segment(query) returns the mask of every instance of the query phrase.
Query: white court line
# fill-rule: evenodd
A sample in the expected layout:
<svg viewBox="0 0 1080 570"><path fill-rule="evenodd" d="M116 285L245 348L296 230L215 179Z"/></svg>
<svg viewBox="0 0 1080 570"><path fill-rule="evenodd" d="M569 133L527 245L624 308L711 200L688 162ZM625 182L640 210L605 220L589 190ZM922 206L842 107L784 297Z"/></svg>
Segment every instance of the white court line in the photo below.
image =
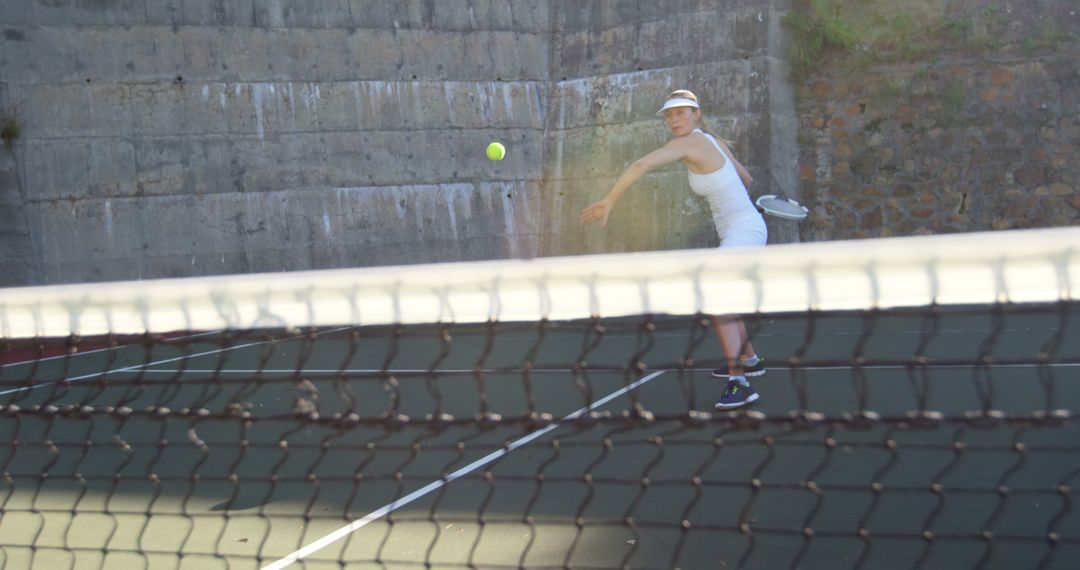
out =
<svg viewBox="0 0 1080 570"><path fill-rule="evenodd" d="M513 442L506 447L491 453L456 471L380 508L357 520L334 531L269 565L265 566L262 570L279 570L318 551L363 527L477 469L486 465L558 428L562 423L570 421L650 381L665 371L657 371L568 415L558 422L547 426Z"/></svg>
<svg viewBox="0 0 1080 570"><path fill-rule="evenodd" d="M108 351L135 347L140 345L122 345L115 347L98 349L16 362L2 365L3 369L66 358L69 359ZM797 331L793 332L769 333L759 333L752 336L755 338L788 337L805 336L804 332ZM168 343L211 335L219 334L224 331L209 331L190 335L166 339L161 342ZM951 334L966 334L982 332L993 332L989 329L959 329L951 330L934 331L934 335ZM923 331L909 330L900 331L881 331L874 333L876 336L917 335L927 334ZM518 337L503 335L496 337L495 342L508 342L513 343L525 341L535 341L535 337L528 336ZM850 331L841 331L837 332L824 333L819 336L860 336L865 333ZM670 338L685 339L687 335L675 333L669 334L661 333L650 336L663 339ZM609 334L604 336L605 339L635 339L638 335L628 335ZM1003 329L1001 333L1013 333L1030 332L1030 329ZM1047 329L1046 332L1053 332L1057 329ZM343 329L336 329L328 332L336 332ZM553 331L557 332L578 332L576 331Z"/></svg>
<svg viewBox="0 0 1080 570"><path fill-rule="evenodd" d="M766 371L770 369L779 371L790 370L811 370L816 371L821 370L825 371L836 370L896 370L919 369L959 369L982 368L1059 368L1080 367L1080 363L1026 364L990 364L982 365L976 362L962 364L944 364L902 365L870 365L858 367L849 365L843 366L818 366L810 365L795 367L788 366L766 367ZM693 369L697 371L708 369Z"/></svg>
<svg viewBox="0 0 1080 570"><path fill-rule="evenodd" d="M288 341L307 337L303 334L278 340L261 341L189 355L185 355L173 358L147 363L142 363L122 368L103 371L64 379L68 383L73 383L116 373L133 371L142 368L226 352L274 342ZM0 391L0 396L22 392L55 385L60 382L46 382L39 384ZM344 327L340 328L323 331L329 333L340 332L354 327Z"/></svg>
<svg viewBox="0 0 1080 570"><path fill-rule="evenodd" d="M118 350L136 347L142 345L134 344L129 344L86 351L82 351L71 354L62 354L54 356L15 362L8 364L3 364L2 368L6 369L18 366L50 361L64 358L73 359L80 356L84 356L111 350ZM195 338L208 335L219 334L224 331L210 331L200 333L167 339L162 340L164 343Z"/></svg>
<svg viewBox="0 0 1080 570"><path fill-rule="evenodd" d="M304 369L298 372L294 369L186 369L182 370L160 369L144 370L145 374L174 374L182 372L195 374L246 375L256 374L301 376L307 374L373 374L383 372L390 374L418 374L431 372L437 374L500 374L522 373L524 369L512 369L392 369ZM929 369L970 368L1065 368L1080 367L1080 363L1022 364L990 364L982 366L975 362L963 364L936 364L914 365L909 368ZM852 370L856 368L863 370L907 370L908 366L900 365L834 366L819 366L807 365L796 368L800 370ZM564 374L576 371L567 367L566 369L530 369L529 374ZM603 373L624 373L623 369L585 369L580 371L592 374ZM713 368L689 368L683 370L693 372L710 372ZM791 366L776 366L768 369L779 371L792 370ZM679 369L650 369L661 372L675 372Z"/></svg>

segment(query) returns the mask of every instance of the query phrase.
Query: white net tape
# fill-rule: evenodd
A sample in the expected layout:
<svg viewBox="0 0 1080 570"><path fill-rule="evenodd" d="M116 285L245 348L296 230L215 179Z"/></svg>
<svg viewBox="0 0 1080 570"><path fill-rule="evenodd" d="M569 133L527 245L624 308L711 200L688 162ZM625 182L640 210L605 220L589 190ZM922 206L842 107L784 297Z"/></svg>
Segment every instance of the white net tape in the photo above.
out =
<svg viewBox="0 0 1080 570"><path fill-rule="evenodd" d="M245 275L23 288L0 289L0 335L7 338L205 330L437 322L527 321L641 314L712 314L882 308L936 304L980 304L1000 302L1050 302L1080 298L1080 228L1067 228L768 246L750 249L696 250Z"/></svg>

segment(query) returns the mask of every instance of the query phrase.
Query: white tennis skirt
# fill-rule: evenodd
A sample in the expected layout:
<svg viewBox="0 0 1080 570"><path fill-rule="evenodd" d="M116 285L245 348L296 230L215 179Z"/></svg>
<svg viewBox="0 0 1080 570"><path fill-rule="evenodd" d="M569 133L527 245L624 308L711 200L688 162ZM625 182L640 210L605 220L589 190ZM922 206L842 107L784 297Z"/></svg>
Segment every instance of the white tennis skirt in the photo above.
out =
<svg viewBox="0 0 1080 570"><path fill-rule="evenodd" d="M720 248L764 246L767 242L768 233L766 224L761 216L756 213L742 217L736 220L726 220L722 223L714 218L720 238Z"/></svg>

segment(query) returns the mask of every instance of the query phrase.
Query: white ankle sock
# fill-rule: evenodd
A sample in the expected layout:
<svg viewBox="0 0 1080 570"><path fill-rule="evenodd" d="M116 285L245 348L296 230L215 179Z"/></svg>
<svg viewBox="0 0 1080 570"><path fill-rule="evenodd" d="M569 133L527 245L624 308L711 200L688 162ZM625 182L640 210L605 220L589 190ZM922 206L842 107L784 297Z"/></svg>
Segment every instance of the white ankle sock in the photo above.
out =
<svg viewBox="0 0 1080 570"><path fill-rule="evenodd" d="M760 358L755 354L750 357L742 359L742 362L744 365L753 366L760 362Z"/></svg>
<svg viewBox="0 0 1080 570"><path fill-rule="evenodd" d="M745 386L749 386L749 382L745 376L732 376L728 379L730 380L737 381L741 383L741 384Z"/></svg>

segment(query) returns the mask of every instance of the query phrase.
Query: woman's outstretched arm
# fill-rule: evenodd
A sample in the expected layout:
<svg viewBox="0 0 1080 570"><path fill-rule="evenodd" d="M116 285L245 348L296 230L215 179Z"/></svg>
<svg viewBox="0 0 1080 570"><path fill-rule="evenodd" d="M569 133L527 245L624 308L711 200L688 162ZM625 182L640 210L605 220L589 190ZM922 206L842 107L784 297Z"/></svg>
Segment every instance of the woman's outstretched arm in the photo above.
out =
<svg viewBox="0 0 1080 570"><path fill-rule="evenodd" d="M580 217L581 223L585 224L595 221L601 221L601 225L606 227L612 208L624 192L649 171L681 159L687 155L687 142L681 137L670 141L664 146L637 160L628 167L611 188L605 197L582 210Z"/></svg>

